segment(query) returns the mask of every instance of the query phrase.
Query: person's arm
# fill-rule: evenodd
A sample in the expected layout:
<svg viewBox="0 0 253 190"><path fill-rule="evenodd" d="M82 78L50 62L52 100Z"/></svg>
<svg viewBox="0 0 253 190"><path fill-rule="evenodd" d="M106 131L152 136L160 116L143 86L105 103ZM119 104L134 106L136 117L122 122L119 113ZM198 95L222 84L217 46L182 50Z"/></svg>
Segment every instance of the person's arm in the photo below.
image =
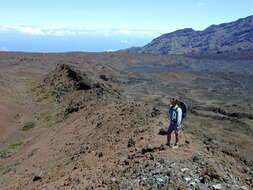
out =
<svg viewBox="0 0 253 190"><path fill-rule="evenodd" d="M172 106L170 104L169 107L168 116L170 119L171 111Z"/></svg>
<svg viewBox="0 0 253 190"><path fill-rule="evenodd" d="M177 126L180 126L182 119L182 109L180 108L177 109L178 115L177 122Z"/></svg>

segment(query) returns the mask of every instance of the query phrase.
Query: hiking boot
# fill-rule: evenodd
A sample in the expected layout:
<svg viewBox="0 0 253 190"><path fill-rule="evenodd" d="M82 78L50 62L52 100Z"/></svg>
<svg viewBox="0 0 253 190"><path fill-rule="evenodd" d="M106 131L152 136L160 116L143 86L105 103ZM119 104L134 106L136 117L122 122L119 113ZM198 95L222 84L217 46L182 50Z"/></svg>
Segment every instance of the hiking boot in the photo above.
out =
<svg viewBox="0 0 253 190"><path fill-rule="evenodd" d="M178 143L175 143L173 147L175 149L179 147Z"/></svg>
<svg viewBox="0 0 253 190"><path fill-rule="evenodd" d="M166 147L167 145L170 149L171 147L170 143L166 143Z"/></svg>

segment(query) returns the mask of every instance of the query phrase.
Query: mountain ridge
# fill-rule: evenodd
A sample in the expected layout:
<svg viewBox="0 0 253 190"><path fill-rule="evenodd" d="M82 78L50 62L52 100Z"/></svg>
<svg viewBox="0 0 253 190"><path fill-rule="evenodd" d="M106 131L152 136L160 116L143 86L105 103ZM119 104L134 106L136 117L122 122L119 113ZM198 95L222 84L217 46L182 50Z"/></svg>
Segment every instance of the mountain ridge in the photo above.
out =
<svg viewBox="0 0 253 190"><path fill-rule="evenodd" d="M126 51L131 52L145 53L160 54L201 54L210 53L214 54L239 52L246 51L253 51L253 15L245 18L242 18L232 22L219 24L220 25L212 25L201 31L196 31L191 28L180 29L173 32L164 34L154 39L146 45L140 48L130 48Z"/></svg>

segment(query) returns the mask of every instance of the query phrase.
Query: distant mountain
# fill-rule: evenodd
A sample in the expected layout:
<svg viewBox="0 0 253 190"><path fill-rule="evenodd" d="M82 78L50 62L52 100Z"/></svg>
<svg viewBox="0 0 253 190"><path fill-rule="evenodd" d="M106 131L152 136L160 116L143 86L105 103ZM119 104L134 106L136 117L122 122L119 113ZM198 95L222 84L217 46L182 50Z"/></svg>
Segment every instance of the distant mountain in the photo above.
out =
<svg viewBox="0 0 253 190"><path fill-rule="evenodd" d="M165 34L153 40L148 44L141 48L130 48L126 51L133 52L149 53L160 54L184 54L213 53L217 53L245 51L253 51L253 14L252 16L246 17L233 22L216 25L212 25L206 29L202 31L194 31L193 29L189 28L178 30L174 32Z"/></svg>

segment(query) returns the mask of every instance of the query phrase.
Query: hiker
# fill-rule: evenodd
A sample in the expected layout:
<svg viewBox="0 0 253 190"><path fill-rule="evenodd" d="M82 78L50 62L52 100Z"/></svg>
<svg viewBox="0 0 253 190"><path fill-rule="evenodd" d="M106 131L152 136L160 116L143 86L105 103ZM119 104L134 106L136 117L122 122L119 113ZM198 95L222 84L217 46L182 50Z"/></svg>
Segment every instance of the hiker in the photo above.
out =
<svg viewBox="0 0 253 190"><path fill-rule="evenodd" d="M179 140L179 134L182 128L182 123L183 115L182 110L178 105L178 100L174 98L173 97L170 101L171 105L169 111L170 123L168 128L167 141L167 145L170 146L171 136L171 135L174 130L175 136L175 142L174 147L176 148L178 146Z"/></svg>

